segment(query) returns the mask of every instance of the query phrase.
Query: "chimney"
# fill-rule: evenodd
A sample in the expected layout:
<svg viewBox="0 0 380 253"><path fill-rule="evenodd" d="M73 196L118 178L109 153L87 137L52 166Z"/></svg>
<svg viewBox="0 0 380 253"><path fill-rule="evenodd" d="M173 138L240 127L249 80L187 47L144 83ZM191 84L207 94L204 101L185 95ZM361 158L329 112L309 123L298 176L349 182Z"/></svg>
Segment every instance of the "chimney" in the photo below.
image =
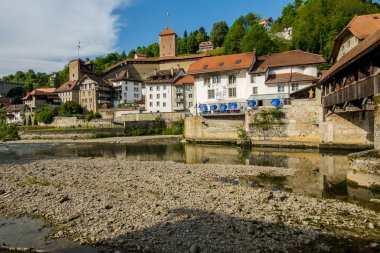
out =
<svg viewBox="0 0 380 253"><path fill-rule="evenodd" d="M129 71L127 69L126 73L126 77L129 78Z"/></svg>
<svg viewBox="0 0 380 253"><path fill-rule="evenodd" d="M172 66L171 71L171 75L174 76L174 68Z"/></svg>

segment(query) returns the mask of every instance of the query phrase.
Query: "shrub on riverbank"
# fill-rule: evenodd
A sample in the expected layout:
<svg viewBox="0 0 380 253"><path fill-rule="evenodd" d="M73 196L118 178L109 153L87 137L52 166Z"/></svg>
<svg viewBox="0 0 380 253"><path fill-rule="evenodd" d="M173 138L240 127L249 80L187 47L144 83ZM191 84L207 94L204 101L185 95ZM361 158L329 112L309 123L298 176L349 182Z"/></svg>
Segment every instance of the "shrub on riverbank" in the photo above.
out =
<svg viewBox="0 0 380 253"><path fill-rule="evenodd" d="M98 119L101 118L101 115L97 112L93 114L89 114L85 116L85 121L89 122L90 121L94 119Z"/></svg>
<svg viewBox="0 0 380 253"><path fill-rule="evenodd" d="M6 124L3 122L1 123L0 124L0 140L3 141L10 139L19 139L18 131L17 130L16 125L12 124Z"/></svg>

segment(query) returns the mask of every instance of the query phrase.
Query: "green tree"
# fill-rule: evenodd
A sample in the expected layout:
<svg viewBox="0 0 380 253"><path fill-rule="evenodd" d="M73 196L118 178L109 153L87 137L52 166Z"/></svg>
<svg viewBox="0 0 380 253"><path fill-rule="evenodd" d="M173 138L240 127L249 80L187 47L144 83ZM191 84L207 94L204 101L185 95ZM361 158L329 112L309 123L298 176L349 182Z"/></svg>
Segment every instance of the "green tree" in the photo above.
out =
<svg viewBox="0 0 380 253"><path fill-rule="evenodd" d="M58 108L58 115L63 117L67 117L76 116L82 115L83 111L83 109L80 105L73 101L70 101L66 102Z"/></svg>
<svg viewBox="0 0 380 253"><path fill-rule="evenodd" d="M159 57L160 53L159 50L159 45L158 43L154 43L150 45L146 48L145 53L147 57Z"/></svg>
<svg viewBox="0 0 380 253"><path fill-rule="evenodd" d="M272 53L276 51L275 45L274 43L270 38L263 26L257 24L253 24L245 35L242 40L242 45L241 47L243 52L252 52L255 48L256 50L257 55L263 55Z"/></svg>
<svg viewBox="0 0 380 253"><path fill-rule="evenodd" d="M226 37L223 45L225 54L229 54L238 53L242 51L241 48L242 43L241 42L244 36L245 36L244 21L244 17L242 16L235 21L229 30Z"/></svg>
<svg viewBox="0 0 380 253"><path fill-rule="evenodd" d="M57 114L56 110L51 107L47 105L44 106L36 110L35 115L35 119L39 122L43 123L48 124L52 122L54 118Z"/></svg>
<svg viewBox="0 0 380 253"><path fill-rule="evenodd" d="M212 28L211 35L211 40L215 48L217 47L221 47L222 46L224 42L229 29L229 28L226 22L224 21L221 21L214 23Z"/></svg>

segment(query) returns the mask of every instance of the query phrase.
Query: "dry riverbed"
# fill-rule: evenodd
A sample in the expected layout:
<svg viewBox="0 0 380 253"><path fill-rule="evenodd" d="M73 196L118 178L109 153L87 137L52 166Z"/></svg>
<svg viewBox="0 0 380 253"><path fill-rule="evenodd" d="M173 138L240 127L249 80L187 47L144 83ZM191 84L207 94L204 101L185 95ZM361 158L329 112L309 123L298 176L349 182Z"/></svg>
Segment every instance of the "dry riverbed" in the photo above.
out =
<svg viewBox="0 0 380 253"><path fill-rule="evenodd" d="M55 230L53 237L66 237L82 243L104 245L118 252L296 252L346 252L375 252L379 242L380 217L378 213L355 205L334 200L323 200L279 191L273 192L241 186L238 181L222 182L221 177L233 178L258 175L275 176L288 176L294 173L293 169L249 166L215 165L190 165L168 162L144 162L99 158L72 158L68 159L45 157L11 158L0 157L0 213L12 216L26 214L32 217L42 218Z"/></svg>

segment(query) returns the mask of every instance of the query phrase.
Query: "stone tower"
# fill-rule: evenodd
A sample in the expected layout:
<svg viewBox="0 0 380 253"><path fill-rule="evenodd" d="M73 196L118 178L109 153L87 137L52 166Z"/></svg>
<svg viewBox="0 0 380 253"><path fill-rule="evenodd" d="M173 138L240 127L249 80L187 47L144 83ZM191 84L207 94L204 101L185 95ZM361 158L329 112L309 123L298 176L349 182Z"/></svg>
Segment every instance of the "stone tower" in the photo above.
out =
<svg viewBox="0 0 380 253"><path fill-rule="evenodd" d="M178 51L177 36L176 34L171 28L167 27L161 32L159 36L160 48L160 57L173 57L178 55Z"/></svg>
<svg viewBox="0 0 380 253"><path fill-rule="evenodd" d="M72 81L79 80L81 76L80 69L81 61L80 59L76 59L69 62L69 80Z"/></svg>

